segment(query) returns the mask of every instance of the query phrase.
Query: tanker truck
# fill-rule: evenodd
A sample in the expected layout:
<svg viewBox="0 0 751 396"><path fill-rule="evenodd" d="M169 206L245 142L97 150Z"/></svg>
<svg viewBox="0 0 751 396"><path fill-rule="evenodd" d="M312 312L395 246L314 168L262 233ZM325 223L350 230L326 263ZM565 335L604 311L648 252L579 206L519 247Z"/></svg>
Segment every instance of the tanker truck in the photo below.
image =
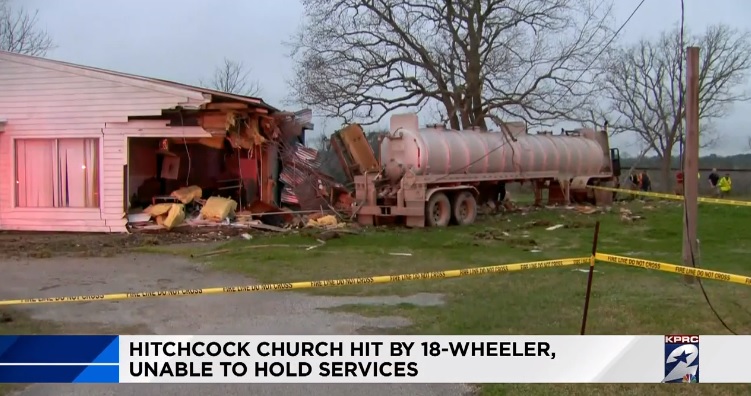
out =
<svg viewBox="0 0 751 396"><path fill-rule="evenodd" d="M402 220L410 227L442 227L451 224L466 225L475 222L479 205L504 198L506 184L515 182L530 183L534 186L536 204L541 204L543 191L548 191L548 204L565 204L585 201L596 204L611 204L613 199L613 193L587 188L588 185L617 187L620 174L620 162L618 149L610 149L607 131L580 129L553 134L552 132L528 133L524 123L503 123L500 131L450 130L438 125L419 129L417 114L398 114L391 117L389 131L380 142L380 159L364 148L367 143L361 128L351 129L349 136L335 135L332 141L341 160L348 153L354 153L355 163L361 163L360 170L351 175L355 186L355 213L360 224L372 225Z"/></svg>

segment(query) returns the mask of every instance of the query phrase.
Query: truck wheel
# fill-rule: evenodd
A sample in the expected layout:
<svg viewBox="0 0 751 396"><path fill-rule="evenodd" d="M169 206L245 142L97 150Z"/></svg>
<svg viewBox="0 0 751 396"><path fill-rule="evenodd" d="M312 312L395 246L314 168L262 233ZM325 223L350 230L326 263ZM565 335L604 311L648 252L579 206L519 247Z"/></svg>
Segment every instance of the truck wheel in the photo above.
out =
<svg viewBox="0 0 751 396"><path fill-rule="evenodd" d="M468 225L474 223L477 216L477 203L475 197L469 191L463 191L456 195L452 206L453 218L456 224L461 225Z"/></svg>
<svg viewBox="0 0 751 396"><path fill-rule="evenodd" d="M441 192L436 192L431 197L427 203L426 208L426 220L428 225L431 226L444 227L448 225L451 219L451 205L447 196Z"/></svg>

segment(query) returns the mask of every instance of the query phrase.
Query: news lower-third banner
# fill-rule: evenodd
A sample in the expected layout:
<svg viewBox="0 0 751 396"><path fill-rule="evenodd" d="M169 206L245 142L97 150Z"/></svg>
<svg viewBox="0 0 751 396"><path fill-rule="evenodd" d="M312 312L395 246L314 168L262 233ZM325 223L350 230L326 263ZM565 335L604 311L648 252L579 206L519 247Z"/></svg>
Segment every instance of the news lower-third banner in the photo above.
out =
<svg viewBox="0 0 751 396"><path fill-rule="evenodd" d="M120 348L119 337L112 335L103 336L47 335L13 336L0 336L0 383L119 383L119 370Z"/></svg>
<svg viewBox="0 0 751 396"><path fill-rule="evenodd" d="M46 336L0 336L0 382L5 383L661 383L751 383L751 372L743 362L743 351L751 350L751 336L666 335L662 336L189 336L108 336L50 335Z"/></svg>

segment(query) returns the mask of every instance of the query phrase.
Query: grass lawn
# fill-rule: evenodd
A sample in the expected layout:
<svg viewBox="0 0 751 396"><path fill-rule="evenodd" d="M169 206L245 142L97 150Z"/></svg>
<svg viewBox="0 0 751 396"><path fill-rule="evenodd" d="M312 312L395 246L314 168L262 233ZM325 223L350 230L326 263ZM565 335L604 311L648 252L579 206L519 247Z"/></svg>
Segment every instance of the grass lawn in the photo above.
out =
<svg viewBox="0 0 751 396"><path fill-rule="evenodd" d="M328 241L325 246L312 250L281 248L241 250L247 244L310 244L313 238L300 235L271 236L250 241L234 241L223 247L237 252L211 257L211 262L219 269L246 273L263 282L288 282L462 268L559 258L586 256L590 253L594 222L601 220L599 251L681 264L682 209L679 203L661 201L635 202L624 205L616 204L608 213L588 215L565 209L533 211L486 218L475 226L438 229L377 229ZM407 334L578 334L580 325L587 274L571 267L433 281L415 281L381 285L312 289L309 293L335 295L409 295L421 292L443 293L448 303L439 307L419 307L407 304L395 306L349 306L336 308L372 316L399 315L413 319L414 325L394 332ZM588 334L728 334L708 307L698 285L687 286L680 276L598 262L588 323ZM751 274L747 261L751 245L741 242L750 238L751 209L702 204L700 211L701 266L730 273ZM668 394L674 392L673 386L599 385L487 385L480 388L481 395L552 394ZM705 280L704 284L712 303L728 325L740 334L747 334L751 326L751 287ZM684 390L684 394L750 394L751 386L720 386L700 385ZM645 219L628 222L621 220L620 209L625 206ZM547 226L564 223L567 227L548 231ZM388 253L412 253L409 257L392 255Z"/></svg>

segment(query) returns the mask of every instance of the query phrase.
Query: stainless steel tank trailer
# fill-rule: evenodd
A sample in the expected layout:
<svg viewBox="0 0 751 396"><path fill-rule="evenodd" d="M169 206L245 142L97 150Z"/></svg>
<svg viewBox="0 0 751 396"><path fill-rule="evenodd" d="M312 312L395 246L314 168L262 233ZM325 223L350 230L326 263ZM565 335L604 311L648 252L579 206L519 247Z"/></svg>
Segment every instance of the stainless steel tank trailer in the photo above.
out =
<svg viewBox="0 0 751 396"><path fill-rule="evenodd" d="M391 116L389 132L381 140L379 168L354 176L356 210L358 222L365 225L380 224L379 218L402 219L410 227L465 225L473 223L476 219L478 206L490 201L502 200L507 183L530 182L535 188L536 203L541 204L543 191L548 191L548 204L565 204L584 201L596 204L611 204L613 199L613 193L585 188L590 185L617 187L620 174L620 162L618 148L610 149L607 130L578 129L554 134L550 132L528 133L525 123L509 123L502 125L500 131L453 130L438 126L419 128L417 114L400 114Z"/></svg>

